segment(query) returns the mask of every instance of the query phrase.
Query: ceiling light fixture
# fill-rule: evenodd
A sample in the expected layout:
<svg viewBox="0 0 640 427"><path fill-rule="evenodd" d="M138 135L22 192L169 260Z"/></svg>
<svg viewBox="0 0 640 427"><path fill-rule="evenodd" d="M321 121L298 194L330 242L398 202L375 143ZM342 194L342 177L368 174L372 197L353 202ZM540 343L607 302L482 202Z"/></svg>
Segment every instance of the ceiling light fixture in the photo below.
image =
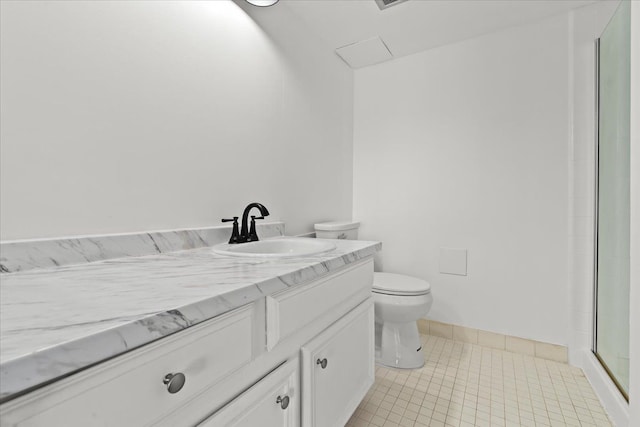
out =
<svg viewBox="0 0 640 427"><path fill-rule="evenodd" d="M262 7L268 7L273 5L277 3L279 0L244 0L246 1L250 4L255 6Z"/></svg>

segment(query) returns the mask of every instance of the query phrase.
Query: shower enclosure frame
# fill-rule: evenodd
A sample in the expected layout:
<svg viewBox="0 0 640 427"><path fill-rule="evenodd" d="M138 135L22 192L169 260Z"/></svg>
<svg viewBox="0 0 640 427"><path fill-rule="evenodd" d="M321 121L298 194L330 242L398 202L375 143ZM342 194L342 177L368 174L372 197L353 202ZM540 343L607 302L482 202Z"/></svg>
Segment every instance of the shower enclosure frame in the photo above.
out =
<svg viewBox="0 0 640 427"><path fill-rule="evenodd" d="M594 242L593 275L593 306L592 329L592 346L591 351L614 384L624 399L629 403L629 397L627 393L605 361L597 352L598 300L598 246L599 224L599 167L600 129L600 38L596 38L594 43L595 55L595 120L594 132L595 136L594 145L594 203L593 207L594 217Z"/></svg>

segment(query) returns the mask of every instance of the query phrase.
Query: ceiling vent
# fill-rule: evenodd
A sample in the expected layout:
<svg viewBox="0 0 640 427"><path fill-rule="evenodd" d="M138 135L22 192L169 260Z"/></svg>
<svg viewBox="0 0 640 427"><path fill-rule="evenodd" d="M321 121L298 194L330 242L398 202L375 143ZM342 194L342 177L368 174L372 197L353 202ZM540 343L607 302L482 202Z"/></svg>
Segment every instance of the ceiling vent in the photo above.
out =
<svg viewBox="0 0 640 427"><path fill-rule="evenodd" d="M390 7L406 1L407 0L375 0L380 10L382 10L386 9Z"/></svg>
<svg viewBox="0 0 640 427"><path fill-rule="evenodd" d="M392 59L394 57L386 45L380 37L375 37L370 39L358 42L338 48L336 52L350 67L355 69L385 61Z"/></svg>

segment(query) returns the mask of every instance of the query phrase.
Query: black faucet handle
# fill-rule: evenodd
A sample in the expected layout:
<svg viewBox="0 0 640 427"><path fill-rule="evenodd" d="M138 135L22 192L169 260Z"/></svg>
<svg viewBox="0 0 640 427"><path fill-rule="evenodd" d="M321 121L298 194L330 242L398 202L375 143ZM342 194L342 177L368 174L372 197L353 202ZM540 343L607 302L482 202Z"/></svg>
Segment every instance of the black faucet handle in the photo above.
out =
<svg viewBox="0 0 640 427"><path fill-rule="evenodd" d="M223 219L220 221L225 222L233 222L233 225L232 234L228 243L230 244L234 244L243 242L243 240L240 235L239 231L238 222L238 218L240 217L234 217L231 219Z"/></svg>
<svg viewBox="0 0 640 427"><path fill-rule="evenodd" d="M264 219L264 216L255 216L251 215L250 231L247 237L247 242L253 241L257 241L260 239L257 235L256 228L256 224L255 220L259 220Z"/></svg>

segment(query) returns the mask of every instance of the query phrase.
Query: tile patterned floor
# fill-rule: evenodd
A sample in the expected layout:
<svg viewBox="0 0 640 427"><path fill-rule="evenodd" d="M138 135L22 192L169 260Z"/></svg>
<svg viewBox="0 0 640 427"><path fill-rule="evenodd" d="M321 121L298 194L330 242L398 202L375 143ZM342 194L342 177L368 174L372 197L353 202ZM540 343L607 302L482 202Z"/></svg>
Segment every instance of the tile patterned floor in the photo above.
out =
<svg viewBox="0 0 640 427"><path fill-rule="evenodd" d="M423 368L416 370L398 370L376 366L376 378L374 384L348 423L346 427L395 427L399 426L426 427L445 427L576 426L592 426L603 427L611 425L593 390L581 370L565 364L432 336L422 336L426 362Z"/></svg>

